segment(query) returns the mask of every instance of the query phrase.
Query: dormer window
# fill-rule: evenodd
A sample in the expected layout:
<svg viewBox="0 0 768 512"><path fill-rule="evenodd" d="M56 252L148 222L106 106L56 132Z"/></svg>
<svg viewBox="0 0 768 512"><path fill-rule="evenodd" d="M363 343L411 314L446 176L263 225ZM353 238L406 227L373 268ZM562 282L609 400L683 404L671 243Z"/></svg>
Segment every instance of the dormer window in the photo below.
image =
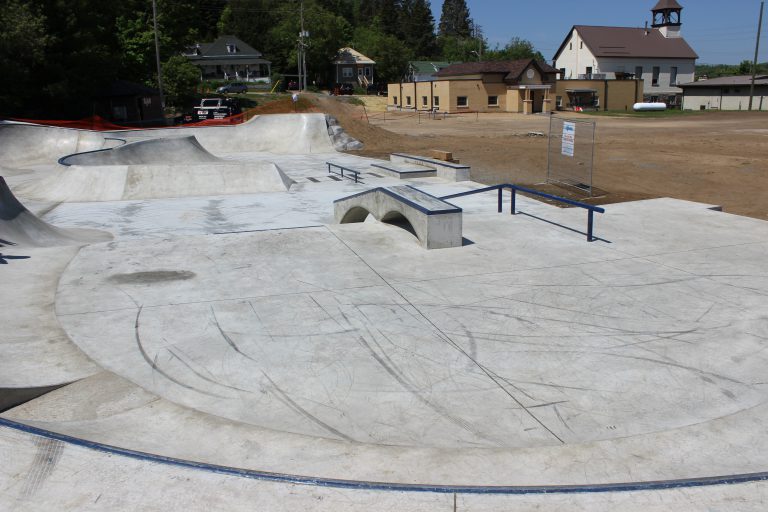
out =
<svg viewBox="0 0 768 512"><path fill-rule="evenodd" d="M237 48L235 44L227 44L226 46L228 54L229 53L235 53L237 52Z"/></svg>

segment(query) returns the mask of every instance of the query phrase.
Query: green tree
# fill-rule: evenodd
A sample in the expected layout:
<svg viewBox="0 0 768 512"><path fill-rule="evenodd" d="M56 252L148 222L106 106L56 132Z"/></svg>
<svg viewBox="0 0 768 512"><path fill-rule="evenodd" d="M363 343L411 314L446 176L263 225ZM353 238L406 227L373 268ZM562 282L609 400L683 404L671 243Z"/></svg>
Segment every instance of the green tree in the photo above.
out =
<svg viewBox="0 0 768 512"><path fill-rule="evenodd" d="M182 108L191 104L194 100L196 96L196 87L200 81L200 72L198 68L189 62L187 58L181 55L174 55L164 62L162 67L164 92L167 106Z"/></svg>
<svg viewBox="0 0 768 512"><path fill-rule="evenodd" d="M439 34L442 36L449 36L465 38L472 36L472 22L468 8L465 0L444 0L442 10L439 26Z"/></svg>
<svg viewBox="0 0 768 512"><path fill-rule="evenodd" d="M403 39L407 47L411 48L414 55L417 59L429 59L434 58L437 54L437 45L435 33L434 19L429 4L426 0L402 0L401 6L400 23Z"/></svg>
<svg viewBox="0 0 768 512"><path fill-rule="evenodd" d="M0 67L3 71L0 75L0 102L3 113L7 115L19 115L25 102L30 101L35 89L33 75L45 62L45 53L54 40L46 31L46 17L42 14L41 9L30 2L24 2L20 0L9 0L0 11Z"/></svg>
<svg viewBox="0 0 768 512"><path fill-rule="evenodd" d="M538 51L530 41L517 37L513 37L508 44L501 48L498 47L489 51L484 55L484 59L489 60L503 61L525 59L531 58L540 61L546 61L545 57Z"/></svg>
<svg viewBox="0 0 768 512"><path fill-rule="evenodd" d="M402 40L393 35L384 33L378 30L364 27L358 27L355 32L354 47L359 51L376 61L375 81L379 83L388 82L393 82L401 80L407 69L408 63L412 58L411 51Z"/></svg>

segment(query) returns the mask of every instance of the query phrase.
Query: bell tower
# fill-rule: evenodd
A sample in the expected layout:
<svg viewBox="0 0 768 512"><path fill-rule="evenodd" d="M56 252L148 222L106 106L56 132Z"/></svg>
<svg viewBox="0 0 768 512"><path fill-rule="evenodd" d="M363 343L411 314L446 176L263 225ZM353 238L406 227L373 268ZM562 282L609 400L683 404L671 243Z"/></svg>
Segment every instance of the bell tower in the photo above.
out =
<svg viewBox="0 0 768 512"><path fill-rule="evenodd" d="M652 28L658 28L664 37L669 38L680 37L681 19L681 12L683 8L676 0L660 0L652 10L653 18Z"/></svg>

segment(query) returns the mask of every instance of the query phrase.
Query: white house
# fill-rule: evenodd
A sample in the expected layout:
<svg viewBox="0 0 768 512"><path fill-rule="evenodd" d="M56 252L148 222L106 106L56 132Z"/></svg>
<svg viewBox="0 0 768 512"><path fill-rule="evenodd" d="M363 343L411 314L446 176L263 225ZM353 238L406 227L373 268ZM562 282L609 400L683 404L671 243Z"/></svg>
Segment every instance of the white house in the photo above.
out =
<svg viewBox="0 0 768 512"><path fill-rule="evenodd" d="M577 25L572 28L554 57L555 68L560 69L560 78L565 80L582 78L605 79L640 78L644 79L644 96L650 101L665 101L675 105L683 91L677 84L693 82L695 72L695 62L698 56L681 35L681 12L683 8L676 0L660 0L652 10L654 23L649 28L611 27Z"/></svg>

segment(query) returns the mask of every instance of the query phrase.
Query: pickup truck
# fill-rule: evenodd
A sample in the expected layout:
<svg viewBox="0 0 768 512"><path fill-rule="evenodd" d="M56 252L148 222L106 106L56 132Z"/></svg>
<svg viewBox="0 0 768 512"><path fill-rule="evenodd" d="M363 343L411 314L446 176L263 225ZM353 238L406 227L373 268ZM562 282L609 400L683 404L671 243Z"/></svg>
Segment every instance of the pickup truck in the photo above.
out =
<svg viewBox="0 0 768 512"><path fill-rule="evenodd" d="M193 120L200 121L210 119L222 119L229 116L239 114L242 112L240 105L236 100L227 98L207 98L201 100L200 105L193 107Z"/></svg>

